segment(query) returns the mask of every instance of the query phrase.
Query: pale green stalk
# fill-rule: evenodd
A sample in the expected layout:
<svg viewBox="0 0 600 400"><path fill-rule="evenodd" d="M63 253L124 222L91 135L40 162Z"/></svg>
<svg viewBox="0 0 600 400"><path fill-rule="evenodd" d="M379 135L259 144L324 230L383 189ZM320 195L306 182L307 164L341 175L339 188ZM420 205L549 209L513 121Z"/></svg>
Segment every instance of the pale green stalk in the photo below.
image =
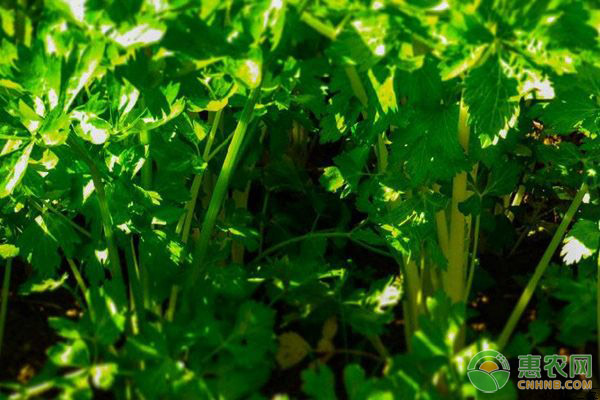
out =
<svg viewBox="0 0 600 400"><path fill-rule="evenodd" d="M89 304L87 296L87 287L84 281L82 276L74 262L71 258L67 258L67 262L69 266L79 288L89 308Z"/></svg>
<svg viewBox="0 0 600 400"><path fill-rule="evenodd" d="M465 271L466 264L465 259L465 242L466 222L465 217L457 206L467 198L467 173L463 171L459 173L453 178L452 195L450 215L449 245L448 248L448 266L443 275L444 288L452 301L457 302L462 301L464 297L465 281L466 274ZM461 97L459 116L458 129L458 139L466 153L468 146L470 131L468 124L468 108Z"/></svg>
<svg viewBox="0 0 600 400"><path fill-rule="evenodd" d="M150 154L151 138L148 130L143 130L139 132L139 137L140 143L144 146L145 154L145 160L140 172L141 172L141 179L142 187L146 190L152 190L152 184L153 175L152 164L152 160ZM150 292L149 275L147 268L141 263L142 262L137 260L135 250L132 242L132 256L138 279L143 293L142 295L144 308L150 307L149 290ZM130 283L130 292L132 292L132 286Z"/></svg>
<svg viewBox="0 0 600 400"><path fill-rule="evenodd" d="M587 184L583 183L571 203L556 231L555 232L549 245L545 251L527 285L523 291L496 343L499 350L503 348L507 343L522 314L527 306L536 288L538 283L548 266L552 257L559 245L566 231L588 190Z"/></svg>
<svg viewBox="0 0 600 400"><path fill-rule="evenodd" d="M141 179L143 187L147 190L151 190L152 178L152 161L150 155L150 136L148 130L142 130L139 135L141 144L145 146L146 158L141 170Z"/></svg>
<svg viewBox="0 0 600 400"><path fill-rule="evenodd" d="M200 186L201 186L204 170L196 175L192 184L191 193L191 197L186 207L187 211L182 233L182 241L187 244L189 235L198 195ZM216 134L217 129L221 120L222 110L218 110L215 114L214 118L204 151L203 158L206 163L210 153Z"/></svg>
<svg viewBox="0 0 600 400"><path fill-rule="evenodd" d="M192 267L192 274L189 281L190 286L194 284L200 276L205 260L210 238L211 237L217 216L221 208L238 156L244 138L260 93L260 85L257 88L253 89L245 105L240 118L235 130L213 192L208 207L202 226L194 257L194 261Z"/></svg>
<svg viewBox="0 0 600 400"><path fill-rule="evenodd" d="M335 28L322 22L307 12L303 12L300 17L302 21L321 34L327 37L332 40L336 39L338 33Z"/></svg>

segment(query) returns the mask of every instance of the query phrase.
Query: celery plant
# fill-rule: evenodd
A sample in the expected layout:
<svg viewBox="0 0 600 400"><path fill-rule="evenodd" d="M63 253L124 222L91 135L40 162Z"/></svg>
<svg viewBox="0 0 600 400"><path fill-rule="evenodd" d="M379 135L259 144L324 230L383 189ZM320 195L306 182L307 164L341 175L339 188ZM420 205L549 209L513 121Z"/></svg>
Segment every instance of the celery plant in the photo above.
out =
<svg viewBox="0 0 600 400"><path fill-rule="evenodd" d="M32 308L26 300L7 310L8 285L18 300L32 293L55 292L43 298L57 310L40 329L13 328L31 340L38 330L53 341L48 349L31 348L48 363L31 382L0 382L0 397L92 398L106 392L123 399L146 398L238 399L280 396L298 398L471 398L474 392L464 370L474 348L583 348L600 335L600 273L597 181L600 68L598 62L598 13L586 1L327 1L279 0L89 2L69 0L38 2L19 0L0 5L0 257L6 260L0 310L0 338L11 313ZM520 266L519 276L529 274L518 252L544 242L546 230L554 233L497 341L487 342L496 324L470 323L490 317L483 300L501 301L487 285L497 273L493 259ZM20 349L2 346L2 378L22 367L11 363ZM536 293L537 319L517 331L517 325ZM549 262L563 240L562 260L574 273ZM494 284L508 293L517 286L510 275ZM543 306L548 298L558 298L564 306L549 313ZM556 211L566 198L572 202L560 220ZM497 396L511 399L510 383ZM299 381L292 389L279 383ZM575 308L582 318L568 318ZM251 137L256 125L261 139Z"/></svg>

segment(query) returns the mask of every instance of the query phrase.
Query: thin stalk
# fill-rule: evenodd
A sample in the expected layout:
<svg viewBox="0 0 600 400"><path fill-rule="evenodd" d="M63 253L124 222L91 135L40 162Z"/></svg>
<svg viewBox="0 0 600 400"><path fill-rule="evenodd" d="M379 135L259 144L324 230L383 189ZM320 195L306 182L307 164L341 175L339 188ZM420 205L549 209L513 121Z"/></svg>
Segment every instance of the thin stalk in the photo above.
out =
<svg viewBox="0 0 600 400"><path fill-rule="evenodd" d="M303 12L300 17L302 21L321 34L325 36L331 40L335 40L337 36L338 32L336 28L335 28L330 25L324 23L307 12Z"/></svg>
<svg viewBox="0 0 600 400"><path fill-rule="evenodd" d="M514 206L518 206L521 204L524 197L526 187L522 184L520 185L519 185L518 189L511 203L511 206L516 207Z"/></svg>
<svg viewBox="0 0 600 400"><path fill-rule="evenodd" d="M343 238L351 241L358 245L376 253L388 257L395 258L392 254L376 248L353 238L351 232L341 232L336 231L332 232L313 232L300 236L295 237L281 242L271 247L264 251L251 262L257 262L275 252L292 244L300 242L308 239L321 238Z"/></svg>
<svg viewBox="0 0 600 400"><path fill-rule="evenodd" d="M387 361L390 357L389 351L387 349L378 335L373 335L375 336L369 336L368 339L371 343L377 352L381 357L382 358Z"/></svg>
<svg viewBox="0 0 600 400"><path fill-rule="evenodd" d="M152 161L150 155L150 136L148 130L142 130L139 134L141 144L145 146L146 158L141 170L141 178L142 184L145 189L150 189L152 182Z"/></svg>
<svg viewBox="0 0 600 400"><path fill-rule="evenodd" d="M187 244L191 227L191 226L200 187L202 182L204 171L202 171L194 177L191 190L191 197L186 206L187 211L182 233L182 241ZM216 135L216 132L221 120L222 110L218 110L215 114L205 148L204 149L203 156L204 160L207 160Z"/></svg>
<svg viewBox="0 0 600 400"><path fill-rule="evenodd" d="M151 150L151 138L148 130L142 130L139 134L140 143L144 146L145 156L145 160L141 170L141 183L143 188L150 191L152 187L153 173L152 159L150 154ZM146 308L150 307L149 294L149 274L147 268L136 257L136 253L133 244L133 237L131 243L132 248L131 249L134 266L136 271L139 283L143 292L142 295L143 307ZM135 334L137 327L135 305L135 301L134 299L132 310L132 328ZM135 292L133 288L134 280L130 279L129 289L130 295L134 294ZM128 270L131 270L131 264L128 265ZM150 227L152 230L152 223Z"/></svg>
<svg viewBox="0 0 600 400"><path fill-rule="evenodd" d="M501 350L507 343L516 325L534 293L538 283L547 268L552 257L559 245L566 231L588 190L587 184L583 183L579 189L553 236L551 241L544 253L527 285L524 289L517 303L497 341L498 350Z"/></svg>
<svg viewBox="0 0 600 400"><path fill-rule="evenodd" d="M451 204L450 227L448 254L448 268L444 275L444 285L449 296L453 302L457 302L462 301L464 296L465 275L465 236L466 222L465 217L459 210L458 205L466 199L467 195L467 172L462 172L453 177L453 188ZM468 108L461 97L459 116L458 133L459 141L466 153L468 145L470 131L468 124Z"/></svg>
<svg viewBox="0 0 600 400"><path fill-rule="evenodd" d="M216 146L214 150L203 160L207 162L209 161L213 158L230 142L233 136L234 135L229 135L229 136Z"/></svg>
<svg viewBox="0 0 600 400"><path fill-rule="evenodd" d="M381 356L379 356L375 354L370 353L352 349L335 349L329 354L345 354L358 356L370 358L377 361L384 361ZM318 355L319 353L317 352L313 352ZM327 354L329 353L325 353L323 354Z"/></svg>
<svg viewBox="0 0 600 400"><path fill-rule="evenodd" d="M138 282L141 289L142 303L145 309L149 308L150 304L149 295L149 277L146 271L141 269L138 260L133 240L133 236L130 240L130 252L134 270L133 275Z"/></svg>
<svg viewBox="0 0 600 400"><path fill-rule="evenodd" d="M251 186L252 181L248 181L243 191L233 190L231 194L231 197L234 202L236 209L242 209L246 210L248 207L248 203ZM231 247L231 258L233 263L243 264L245 252L245 248L243 244L233 240ZM262 144L266 135L266 124L261 127L261 133L259 143ZM297 132L302 132L302 131L298 123L294 120L292 134L297 127ZM306 142L306 137L300 134L299 136L305 145ZM256 161L247 167L254 168ZM315 229L311 229L312 232Z"/></svg>
<svg viewBox="0 0 600 400"><path fill-rule="evenodd" d="M382 133L377 136L376 151L378 167L378 171L382 172L386 170L388 165L388 153L385 142L386 140L385 133Z"/></svg>
<svg viewBox="0 0 600 400"><path fill-rule="evenodd" d="M169 321L173 321L174 316L177 304L177 300L180 289L179 285L173 285L169 298L167 311L166 312L166 320Z"/></svg>
<svg viewBox="0 0 600 400"><path fill-rule="evenodd" d="M234 202L236 209L247 209L247 207L250 189L250 183L249 181L244 190L245 191L240 191L234 190L231 196ZM242 243L234 241L231 246L231 259L233 263L238 264L243 264L244 256L244 246Z"/></svg>
<svg viewBox="0 0 600 400"><path fill-rule="evenodd" d="M192 270L191 278L189 281L190 285L196 282L201 272L204 263L209 242L216 220L218 214L221 208L238 155L260 93L260 85L251 92L251 93L245 105L238 123L235 130L224 161L205 216L196 248Z"/></svg>
<svg viewBox="0 0 600 400"><path fill-rule="evenodd" d="M118 249L114 240L114 235L112 225L112 217L109 209L104 186L101 175L95 163L84 148L78 143L76 139L71 136L68 141L72 148L82 156L83 160L88 166L96 192L103 226L104 233L107 244L111 269L111 274L113 278L123 281L121 266Z"/></svg>
<svg viewBox="0 0 600 400"><path fill-rule="evenodd" d="M135 257L135 247L133 241L133 236L130 239L130 244L126 250L126 257L127 271L129 279L129 297L131 313L130 314L131 329L133 334L136 335L140 332L139 325L139 313L145 311L144 297L144 293L147 292L147 287L144 288L140 274L140 270L137 259Z"/></svg>
<svg viewBox="0 0 600 400"><path fill-rule="evenodd" d="M270 195L271 194L268 190L265 194L261 212L261 216L259 232L260 233L259 238L259 255L262 255L263 251L264 237L264 230L265 226L264 222L265 218Z"/></svg>
<svg viewBox="0 0 600 400"><path fill-rule="evenodd" d="M8 298L12 265L12 258L8 258L5 268L2 287L0 313L0 356L1 352L2 346L7 314Z"/></svg>
<svg viewBox="0 0 600 400"><path fill-rule="evenodd" d="M188 217L190 221L189 224L189 228L191 229L191 221L193 218L193 211L189 212L193 206L195 209L195 204L197 197L202 181L202 174L196 174L193 179L190 191L190 198L184 207L185 213L180 219L176 228L176 234L182 235L182 239L186 244L188 239L189 231L185 237L185 241L183 238L185 231L184 227L188 222ZM193 197L196 196L196 198Z"/></svg>
<svg viewBox="0 0 600 400"><path fill-rule="evenodd" d="M82 276L74 262L71 258L66 258L67 262L69 266L79 288L83 296L83 297L87 304L91 312L91 308L87 297L88 290L84 280Z"/></svg>
<svg viewBox="0 0 600 400"><path fill-rule="evenodd" d="M353 92L360 102L365 109L368 105L368 97L357 71L354 66L346 66L345 69L346 74L349 79Z"/></svg>
<svg viewBox="0 0 600 400"><path fill-rule="evenodd" d="M480 215L477 215L475 221L474 235L473 240L474 240L470 263L469 270L465 292L464 299L465 304L468 300L472 284L477 258L478 247L480 227Z"/></svg>

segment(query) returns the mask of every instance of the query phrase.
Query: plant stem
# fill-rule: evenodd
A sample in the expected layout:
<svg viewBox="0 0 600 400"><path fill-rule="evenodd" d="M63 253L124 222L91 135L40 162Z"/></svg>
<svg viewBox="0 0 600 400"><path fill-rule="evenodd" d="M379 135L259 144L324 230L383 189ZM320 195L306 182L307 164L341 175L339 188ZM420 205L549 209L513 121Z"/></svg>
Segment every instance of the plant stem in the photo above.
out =
<svg viewBox="0 0 600 400"><path fill-rule="evenodd" d="M352 237L352 232L341 232L335 231L333 232L313 232L300 236L295 237L281 242L267 249L254 259L253 262L256 262L285 247L295 243L309 239L320 238L342 238L350 240L356 244L378 254L388 257L395 258L392 254L376 248L360 241Z"/></svg>
<svg viewBox="0 0 600 400"><path fill-rule="evenodd" d="M368 97L357 71L354 66L346 66L345 69L346 74L349 79L353 92L364 108L368 108ZM362 111L366 113L366 109Z"/></svg>
<svg viewBox="0 0 600 400"><path fill-rule="evenodd" d="M552 256L558 247L568 227L579 207L585 194L588 192L588 185L584 182L579 189L553 236L551 241L544 253L527 285L524 289L517 303L497 341L498 350L501 350L507 343L515 327L533 295L538 283L548 266Z"/></svg>
<svg viewBox="0 0 600 400"><path fill-rule="evenodd" d="M10 283L10 279L12 266L12 258L8 258L5 268L2 286L1 300L0 313L0 354L1 354L4 332L6 321L8 301L8 295Z"/></svg>
<svg viewBox="0 0 600 400"><path fill-rule="evenodd" d="M238 209L247 209L248 205L248 201L250 189L250 182L248 182L244 190L244 191L233 190L231 196L232 199L237 210ZM231 245L231 261L235 264L243 264L244 260L244 247L243 243L233 241Z"/></svg>
<svg viewBox="0 0 600 400"><path fill-rule="evenodd" d="M266 191L262 206L261 213L259 233L259 256L263 254L264 235L265 221L270 194L270 191Z"/></svg>
<svg viewBox="0 0 600 400"><path fill-rule="evenodd" d="M87 287L84 281L82 276L74 262L71 258L66 258L67 262L69 266L79 288L83 296L87 304L88 302L88 307L90 306L88 301L87 294ZM91 306L90 309L91 311Z"/></svg>
<svg viewBox="0 0 600 400"><path fill-rule="evenodd" d="M331 352L331 353L336 354L345 354L358 356L370 358L377 361L384 361L384 358L375 354L370 353L358 350L350 349L336 349Z"/></svg>
<svg viewBox="0 0 600 400"><path fill-rule="evenodd" d="M464 299L465 304L468 300L470 292L474 275L475 267L477 259L478 243L479 239L480 223L480 215L476 215L474 234L473 240L474 240L470 263L469 270L465 292Z"/></svg>
<svg viewBox="0 0 600 400"><path fill-rule="evenodd" d="M202 171L195 176L192 185L191 192L191 197L186 206L187 211L184 222L182 233L182 240L184 244L188 242L191 226L200 187L203 179L204 171ZM206 162L216 135L217 128L221 120L222 110L218 110L215 115L203 154L203 157Z"/></svg>
<svg viewBox="0 0 600 400"><path fill-rule="evenodd" d="M374 336L369 336L368 339L381 357L383 359L387 361L390 357L389 352L378 335L372 335Z"/></svg>
<svg viewBox="0 0 600 400"><path fill-rule="evenodd" d="M150 285L149 281L149 277L146 271L141 269L138 260L133 239L133 236L130 240L130 250L132 262L134 268L133 275L132 275L137 281L141 291L141 303L144 309L150 308L149 289Z"/></svg>
<svg viewBox="0 0 600 400"><path fill-rule="evenodd" d="M142 130L139 134L140 143L144 146L145 160L141 170L141 181L142 187L146 190L151 190L152 186L153 172L152 159L150 154L151 148L151 138L148 130ZM136 254L133 243L133 239L132 237L131 245L132 259L135 269L137 280L143 293L142 294L143 308L150 308L149 291L149 273L146 265L136 258ZM134 299L132 310L132 327L135 333L137 329L137 321ZM132 286L134 283L134 279L130 279L129 290L131 295L135 293ZM150 228L153 229L152 224L150 224ZM131 269L129 264L128 269L129 271Z"/></svg>
<svg viewBox="0 0 600 400"><path fill-rule="evenodd" d="M83 160L88 166L96 192L106 241L110 260L111 272L112 277L121 281L123 280L121 269L121 265L117 246L114 240L114 235L112 227L112 219L108 205L104 186L101 175L95 163L83 146L82 147L72 135L68 140L72 148L82 156Z"/></svg>
<svg viewBox="0 0 600 400"><path fill-rule="evenodd" d="M207 156L204 160L206 162L210 161L213 158L231 141L233 135L229 135L229 136L216 146L214 150L209 154Z"/></svg>
<svg viewBox="0 0 600 400"><path fill-rule="evenodd" d="M136 336L139 332L139 314L144 312L147 307L144 296L148 291L148 282L143 283L138 262L136 258L133 235L129 241L129 246L125 248L127 270L129 281L130 318L132 333Z"/></svg>
<svg viewBox="0 0 600 400"><path fill-rule="evenodd" d="M448 268L444 275L444 286L450 298L454 302L462 301L464 296L465 272L465 234L466 222L465 217L459 210L458 205L466 199L467 193L467 173L463 171L455 176L453 180L453 188L451 204L450 229L448 252ZM459 113L458 132L459 141L466 153L468 148L468 144L470 132L468 124L468 108L461 97Z"/></svg>
<svg viewBox="0 0 600 400"><path fill-rule="evenodd" d="M300 19L312 28L321 34L325 36L331 40L335 40L338 34L337 30L333 27L329 25L322 22L307 12L302 12Z"/></svg>
<svg viewBox="0 0 600 400"><path fill-rule="evenodd" d="M260 93L260 84L257 88L253 89L245 105L230 144L212 195L209 204L202 226L194 257L191 279L188 281L190 285L194 284L200 275L204 262L209 242L216 220L218 214L221 208L238 155Z"/></svg>
<svg viewBox="0 0 600 400"><path fill-rule="evenodd" d="M150 136L148 130L142 130L139 134L141 144L145 146L146 158L141 170L141 179L144 189L148 190L151 188L152 180L152 161L150 155Z"/></svg>

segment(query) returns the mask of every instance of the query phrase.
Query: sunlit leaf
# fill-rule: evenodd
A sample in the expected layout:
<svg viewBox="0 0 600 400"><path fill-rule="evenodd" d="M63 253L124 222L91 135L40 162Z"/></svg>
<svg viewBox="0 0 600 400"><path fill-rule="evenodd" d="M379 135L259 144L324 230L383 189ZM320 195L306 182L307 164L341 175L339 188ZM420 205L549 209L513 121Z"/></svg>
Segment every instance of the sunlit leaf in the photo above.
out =
<svg viewBox="0 0 600 400"><path fill-rule="evenodd" d="M21 181L27 169L29 159L34 143L32 142L19 151L0 157L0 198L2 198L10 195Z"/></svg>

